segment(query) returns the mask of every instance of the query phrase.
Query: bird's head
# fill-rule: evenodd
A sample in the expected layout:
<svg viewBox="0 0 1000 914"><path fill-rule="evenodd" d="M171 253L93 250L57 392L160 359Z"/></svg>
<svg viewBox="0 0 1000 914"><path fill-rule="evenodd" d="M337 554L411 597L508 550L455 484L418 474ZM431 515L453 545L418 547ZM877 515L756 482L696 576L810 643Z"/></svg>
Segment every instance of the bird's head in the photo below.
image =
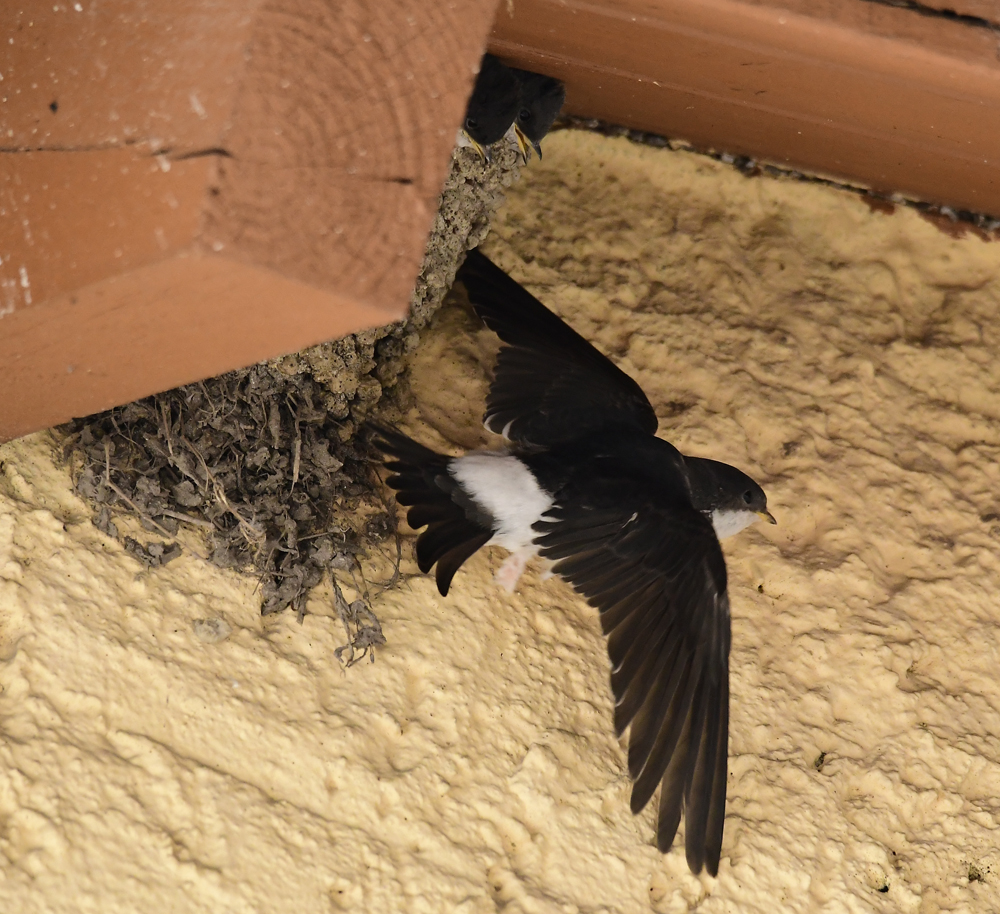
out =
<svg viewBox="0 0 1000 914"><path fill-rule="evenodd" d="M549 131L565 100L565 90L562 83L553 78L524 71L517 71L521 81L520 108L514 121L522 154L527 162L528 149L533 148L541 159L541 150L540 141Z"/></svg>
<svg viewBox="0 0 1000 914"><path fill-rule="evenodd" d="M687 457L686 461L689 471L689 480L691 499L694 507L710 518L720 539L736 533L761 518L775 525L776 520L767 508L767 497L761 486L740 470L727 464L703 458Z"/></svg>
<svg viewBox="0 0 1000 914"><path fill-rule="evenodd" d="M521 90L519 80L512 70L490 54L486 54L481 63L481 67L467 107L462 129L474 146L485 159L485 148L501 139L511 127L519 111Z"/></svg>

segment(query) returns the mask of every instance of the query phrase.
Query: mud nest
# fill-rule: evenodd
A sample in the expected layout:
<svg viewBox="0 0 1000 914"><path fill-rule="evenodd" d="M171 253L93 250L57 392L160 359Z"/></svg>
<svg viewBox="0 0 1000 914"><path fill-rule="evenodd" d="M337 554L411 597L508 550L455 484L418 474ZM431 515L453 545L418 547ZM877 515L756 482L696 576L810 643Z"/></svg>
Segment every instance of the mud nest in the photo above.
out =
<svg viewBox="0 0 1000 914"><path fill-rule="evenodd" d="M407 320L360 333L295 354L159 394L63 426L78 491L94 505L94 523L146 566L162 565L182 554L176 536L182 525L205 534L210 560L219 566L247 571L259 576L263 615L292 607L303 617L309 592L329 573L334 587L336 608L347 630L351 656L385 641L367 602L367 584L356 587L363 598L348 604L336 575L361 573L360 557L394 538L398 572L398 543L394 508L384 500L368 449L356 434L365 418L398 414L408 356L452 283L461 256L485 238L492 215L503 202L503 191L519 174L514 149L499 149L488 166L470 149L456 149ZM121 536L116 520L124 515L136 518L150 537Z"/></svg>

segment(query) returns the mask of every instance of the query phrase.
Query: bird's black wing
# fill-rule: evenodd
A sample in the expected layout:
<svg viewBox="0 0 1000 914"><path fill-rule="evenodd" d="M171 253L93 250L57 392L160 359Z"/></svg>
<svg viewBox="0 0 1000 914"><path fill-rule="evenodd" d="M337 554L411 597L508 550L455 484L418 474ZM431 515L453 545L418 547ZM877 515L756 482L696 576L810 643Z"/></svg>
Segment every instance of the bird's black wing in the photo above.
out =
<svg viewBox="0 0 1000 914"><path fill-rule="evenodd" d="M647 486L622 477L581 483L560 497L568 497L535 525L541 555L555 562L553 569L599 610L612 664L611 683L615 699L615 727L619 736L630 725L628 765L633 782L632 813L640 812L661 785L656 842L664 853L671 847L683 811L686 818L686 857L692 872L718 873L726 801L728 743L730 620L725 561L710 521L690 507L654 504Z"/></svg>
<svg viewBox="0 0 1000 914"><path fill-rule="evenodd" d="M658 423L653 409L639 385L477 249L469 252L456 277L464 284L474 310L504 344L498 356L484 419L487 428L517 443L551 446L612 425L653 435Z"/></svg>

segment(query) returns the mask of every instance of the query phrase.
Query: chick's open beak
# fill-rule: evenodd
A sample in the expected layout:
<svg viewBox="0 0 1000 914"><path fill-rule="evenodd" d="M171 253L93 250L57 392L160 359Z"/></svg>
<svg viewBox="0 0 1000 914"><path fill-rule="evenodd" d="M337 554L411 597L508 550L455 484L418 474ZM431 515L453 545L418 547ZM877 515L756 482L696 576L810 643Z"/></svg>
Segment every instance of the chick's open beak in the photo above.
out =
<svg viewBox="0 0 1000 914"><path fill-rule="evenodd" d="M514 131L519 152L525 164L529 161L531 145L530 142L517 123L515 121L514 126Z"/></svg>
<svg viewBox="0 0 1000 914"><path fill-rule="evenodd" d="M461 131L469 143L476 151L479 155L484 163L488 163L490 161L490 157L488 148L484 148L481 144L470 136L467 131Z"/></svg>
<svg viewBox="0 0 1000 914"><path fill-rule="evenodd" d="M767 521L772 524L777 524L777 521L769 511L765 510L756 512L759 517Z"/></svg>

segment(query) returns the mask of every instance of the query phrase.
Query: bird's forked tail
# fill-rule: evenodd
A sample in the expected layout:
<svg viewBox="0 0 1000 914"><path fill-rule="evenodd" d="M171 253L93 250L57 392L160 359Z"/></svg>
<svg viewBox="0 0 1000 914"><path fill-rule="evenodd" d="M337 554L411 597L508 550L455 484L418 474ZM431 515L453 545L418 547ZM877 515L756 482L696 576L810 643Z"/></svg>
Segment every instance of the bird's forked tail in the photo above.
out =
<svg viewBox="0 0 1000 914"><path fill-rule="evenodd" d="M371 443L388 458L383 463L392 474L385 481L396 493L398 503L408 507L407 522L413 528L427 527L418 537L416 545L417 564L421 572L426 573L437 563L436 582L441 595L447 595L453 577L463 562L491 539L493 532L490 520L468 496L448 470L453 458L439 454L397 431L371 423Z"/></svg>

